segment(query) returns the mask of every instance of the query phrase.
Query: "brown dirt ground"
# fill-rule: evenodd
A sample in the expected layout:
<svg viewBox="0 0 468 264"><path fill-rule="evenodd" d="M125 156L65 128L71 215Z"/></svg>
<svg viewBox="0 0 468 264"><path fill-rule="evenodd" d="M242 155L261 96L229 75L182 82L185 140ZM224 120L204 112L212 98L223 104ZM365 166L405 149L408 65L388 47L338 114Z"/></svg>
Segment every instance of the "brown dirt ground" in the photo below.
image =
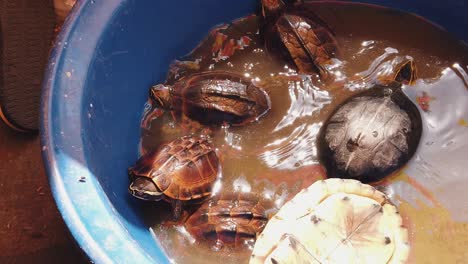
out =
<svg viewBox="0 0 468 264"><path fill-rule="evenodd" d="M21 135L11 131L0 121L0 263L87 263L86 259L75 244L64 223L57 209L49 188L48 181L43 168L39 139L38 135Z"/></svg>

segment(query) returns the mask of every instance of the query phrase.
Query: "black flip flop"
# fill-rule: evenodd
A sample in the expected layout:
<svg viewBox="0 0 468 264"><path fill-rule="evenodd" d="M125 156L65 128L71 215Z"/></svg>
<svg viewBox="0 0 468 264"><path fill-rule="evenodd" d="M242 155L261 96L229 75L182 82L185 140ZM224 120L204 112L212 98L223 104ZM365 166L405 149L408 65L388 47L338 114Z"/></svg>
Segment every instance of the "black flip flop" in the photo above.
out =
<svg viewBox="0 0 468 264"><path fill-rule="evenodd" d="M54 34L55 18L53 0L0 0L0 117L7 125L16 130L25 132L38 130L40 97L41 87L50 49Z"/></svg>

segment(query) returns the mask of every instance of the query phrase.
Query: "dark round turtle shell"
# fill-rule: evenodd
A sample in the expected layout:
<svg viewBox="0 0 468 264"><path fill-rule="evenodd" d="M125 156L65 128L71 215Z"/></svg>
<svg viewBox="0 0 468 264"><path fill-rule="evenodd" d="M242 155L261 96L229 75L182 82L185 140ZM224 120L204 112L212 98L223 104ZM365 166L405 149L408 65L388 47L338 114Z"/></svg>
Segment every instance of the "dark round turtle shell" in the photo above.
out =
<svg viewBox="0 0 468 264"><path fill-rule="evenodd" d="M331 63L331 59L336 57L338 52L337 43L332 30L319 18L310 11L303 5L282 4L275 8L280 1L262 1L263 5L269 5L270 13L264 12L266 24L263 31L266 48L269 53L280 57L285 60L293 63L299 72L304 73L319 73L323 79L328 77L328 72L324 65Z"/></svg>
<svg viewBox="0 0 468 264"><path fill-rule="evenodd" d="M184 201L190 201L194 202L203 200L211 195L212 188L217 178L219 167L219 161L212 144L207 139L188 136L184 136L164 145L157 151L149 153L139 159L134 167L130 168L130 174L132 178L143 177L149 177L163 195L162 199L169 200L173 199Z"/></svg>
<svg viewBox="0 0 468 264"><path fill-rule="evenodd" d="M185 225L188 232L198 239L206 242L210 242L219 247L224 246L239 247L243 247L250 243L252 246L256 239L257 235L261 233L269 219L277 210L273 202L252 193L245 193L241 192L237 193L228 192L214 197L208 202L205 203L186 220Z"/></svg>
<svg viewBox="0 0 468 264"><path fill-rule="evenodd" d="M264 115L271 107L269 96L265 91L257 87L249 80L238 74L220 71L209 71L191 75L181 79L170 89L170 97L172 102L173 108L180 108L185 115L204 124L220 124L226 122L233 125L241 125L257 119Z"/></svg>
<svg viewBox="0 0 468 264"><path fill-rule="evenodd" d="M318 137L318 152L321 162L326 168L328 177L335 178L349 178L356 179L365 183L374 182L379 180L402 167L412 156L415 152L419 143L422 132L422 123L420 114L416 106L401 90L399 83L394 82L386 86L377 85L370 89L351 97L339 106L324 124Z"/></svg>

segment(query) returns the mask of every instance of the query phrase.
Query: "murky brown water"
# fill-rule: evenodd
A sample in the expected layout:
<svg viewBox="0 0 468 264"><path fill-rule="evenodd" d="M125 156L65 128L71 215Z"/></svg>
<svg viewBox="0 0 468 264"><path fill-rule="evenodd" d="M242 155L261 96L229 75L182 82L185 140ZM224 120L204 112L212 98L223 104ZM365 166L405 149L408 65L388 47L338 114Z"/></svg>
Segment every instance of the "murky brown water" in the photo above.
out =
<svg viewBox="0 0 468 264"><path fill-rule="evenodd" d="M190 72L209 70L226 70L243 74L268 92L272 102L272 109L258 121L242 127L223 127L216 130L213 139L222 157L222 177L217 192L239 191L260 193L280 205L300 190L325 176L318 162L315 144L316 136L323 122L339 103L358 91L368 88L366 80L371 80L383 72L392 70L397 56L412 56L417 67L419 80L414 86L404 87L404 91L415 103L419 103L423 118L424 130L420 148L408 166L387 181L378 184L400 208L409 228L413 247L411 263L440 263L433 259L443 260L445 255L455 261L468 259L459 256L468 245L466 239L468 216L467 205L458 216L453 216L453 204L463 203L462 194L448 201L446 197L455 184L468 187L467 175L462 176L463 168L463 157L468 157L468 80L466 73L468 62L468 48L440 29L415 16L387 9L365 5L318 1L308 5L335 31L341 55L331 71L336 78L333 84L320 82L316 76L298 75L285 64L268 56L263 48L258 31L259 20L255 15L236 21L229 27L219 27L211 32L202 44L187 57L174 64L168 79L168 84ZM144 212L153 231L170 257L177 263L238 263L247 262L250 251L247 247L241 250L224 248L217 252L212 250L209 244L194 240L182 227L164 227L160 225L170 207L163 205L158 209L149 209ZM200 129L169 113L159 116L160 111L147 104L142 125L141 153L155 148L161 143ZM431 210L440 213L432 213L433 218L440 214L445 229L458 229L439 252L426 242L439 237L441 233L425 234L431 223L425 218ZM449 168L429 155L442 149L445 156L452 155ZM444 136L449 135L437 150L433 148ZM425 252L424 240L431 251ZM449 188L442 193L439 188Z"/></svg>

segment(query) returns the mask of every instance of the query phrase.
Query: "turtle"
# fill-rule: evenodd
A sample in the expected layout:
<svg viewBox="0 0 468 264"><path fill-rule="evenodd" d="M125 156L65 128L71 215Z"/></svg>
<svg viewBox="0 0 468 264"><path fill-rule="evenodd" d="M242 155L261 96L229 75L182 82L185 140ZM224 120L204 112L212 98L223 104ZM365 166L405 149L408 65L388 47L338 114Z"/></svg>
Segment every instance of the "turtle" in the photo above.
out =
<svg viewBox="0 0 468 264"><path fill-rule="evenodd" d="M273 214L277 212L277 208L272 200L251 192L227 191L219 194L201 205L185 222L185 226L187 231L198 240L204 241L212 244L214 249L219 250L225 246L230 248L243 249L253 245L257 236L263 229Z"/></svg>
<svg viewBox="0 0 468 264"><path fill-rule="evenodd" d="M266 50L272 55L283 59L296 68L299 73L310 74L319 73L320 77L325 80L329 77L327 66L333 64L333 59L339 57L339 51L337 42L334 32L327 24L304 5L303 1L262 0L262 14L264 21L261 32L265 45Z"/></svg>
<svg viewBox="0 0 468 264"><path fill-rule="evenodd" d="M409 255L410 249L407 230L402 224L402 218L397 209L389 200L387 196L373 187L352 179L328 179L317 181L302 191L281 207L279 211L273 216L257 239L250 260L250 264L265 263L329 263L357 263L362 264L373 263L405 263Z"/></svg>
<svg viewBox="0 0 468 264"><path fill-rule="evenodd" d="M416 68L412 59L408 57L403 58L398 57L399 64L395 72L386 76L381 76L373 81L369 89L359 92L348 98L336 108L324 123L317 137L317 151L319 159L326 169L327 177L334 178L351 178L367 183L377 182L404 166L416 152L422 133L422 122L420 113L417 107L402 91L402 84L412 85L415 81L416 75Z"/></svg>
<svg viewBox="0 0 468 264"><path fill-rule="evenodd" d="M266 92L240 74L223 71L205 71L185 76L176 81L173 85L168 85L160 84L153 86L150 90L150 97L155 103L157 107L181 113L203 125L212 125L227 124L235 126L241 126L253 121L257 120L267 113L271 106L270 98Z"/></svg>
<svg viewBox="0 0 468 264"><path fill-rule="evenodd" d="M176 139L168 143L162 145L156 150L147 153L138 160L134 166L129 168L129 174L131 181L129 188L129 192L135 197L143 200L152 201L158 201L163 200L172 204L175 221L179 219L181 215L183 204L199 204L211 197L213 186L218 178L220 170L220 163L212 143L208 138L197 137L188 135Z"/></svg>

